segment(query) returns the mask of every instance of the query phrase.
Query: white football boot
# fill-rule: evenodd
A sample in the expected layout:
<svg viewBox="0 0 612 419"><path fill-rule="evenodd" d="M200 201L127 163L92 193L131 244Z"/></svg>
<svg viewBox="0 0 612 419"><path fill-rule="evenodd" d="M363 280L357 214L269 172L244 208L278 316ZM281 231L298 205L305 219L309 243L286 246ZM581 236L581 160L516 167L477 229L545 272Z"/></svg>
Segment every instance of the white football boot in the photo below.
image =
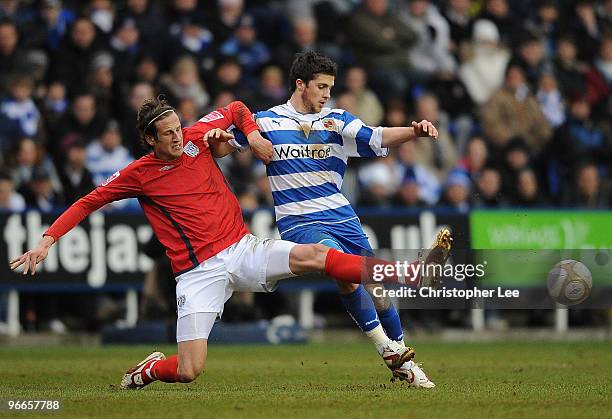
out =
<svg viewBox="0 0 612 419"><path fill-rule="evenodd" d="M166 358L162 352L153 352L134 367L130 368L123 377L120 387L124 390L139 390L154 381L156 381L150 377L150 369L155 362Z"/></svg>
<svg viewBox="0 0 612 419"><path fill-rule="evenodd" d="M398 342L390 340L386 345L378 348L378 351L388 368L392 370L399 368L408 361L414 358L415 354L414 349L410 347L406 347Z"/></svg>
<svg viewBox="0 0 612 419"><path fill-rule="evenodd" d="M392 381L398 380L407 382L409 386L413 387L426 388L434 388L435 384L431 381L420 367L418 363L417 365L414 361L410 360L398 368L393 370L393 376Z"/></svg>

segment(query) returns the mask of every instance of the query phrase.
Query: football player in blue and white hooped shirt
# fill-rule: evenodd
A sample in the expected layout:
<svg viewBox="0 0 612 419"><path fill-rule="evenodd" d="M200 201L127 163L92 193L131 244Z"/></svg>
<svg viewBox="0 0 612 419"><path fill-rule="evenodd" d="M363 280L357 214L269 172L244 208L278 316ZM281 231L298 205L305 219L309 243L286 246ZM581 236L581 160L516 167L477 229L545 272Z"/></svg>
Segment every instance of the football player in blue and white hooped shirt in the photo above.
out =
<svg viewBox="0 0 612 419"><path fill-rule="evenodd" d="M353 254L372 254L371 246L350 203L340 192L348 157L368 157L387 156L388 148L422 137L437 138L438 132L430 121L412 122L412 127L370 127L345 110L324 108L330 97L336 74L336 64L330 59L313 52L296 55L290 71L290 81L293 94L287 103L256 113L255 118L261 132L273 144L273 155L266 169L274 200L277 225L283 239L299 243L319 243ZM396 342L404 349L403 332L398 313L389 299L372 297L361 285L338 283L341 298L347 310L365 334L371 338L382 356ZM232 142L235 148L244 149L249 145L240 132L234 132L235 138Z"/></svg>

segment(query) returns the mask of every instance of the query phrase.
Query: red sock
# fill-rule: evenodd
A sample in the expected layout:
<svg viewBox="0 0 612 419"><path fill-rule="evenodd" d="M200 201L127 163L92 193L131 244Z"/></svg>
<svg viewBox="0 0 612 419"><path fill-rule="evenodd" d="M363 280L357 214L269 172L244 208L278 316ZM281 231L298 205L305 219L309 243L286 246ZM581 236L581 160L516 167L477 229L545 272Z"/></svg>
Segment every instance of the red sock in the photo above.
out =
<svg viewBox="0 0 612 419"><path fill-rule="evenodd" d="M405 282L405 285L410 285L417 286L418 282L413 280L410 276L411 269L408 269L408 276L399 278L396 274L395 264L385 260L372 257L367 257L347 254L335 249L329 249L325 263L325 273L329 276L337 280L358 284L365 282L369 283L374 282L389 282L394 283ZM375 271L375 265L380 266L389 266L394 269L379 271ZM380 281L373 280L375 272L385 277ZM410 265L418 264L415 260ZM394 272L390 276L388 273L390 271Z"/></svg>
<svg viewBox="0 0 612 419"><path fill-rule="evenodd" d="M173 355L163 360L157 361L151 369L151 374L153 378L165 382L170 383L174 383L179 382L178 371L178 359L177 355Z"/></svg>

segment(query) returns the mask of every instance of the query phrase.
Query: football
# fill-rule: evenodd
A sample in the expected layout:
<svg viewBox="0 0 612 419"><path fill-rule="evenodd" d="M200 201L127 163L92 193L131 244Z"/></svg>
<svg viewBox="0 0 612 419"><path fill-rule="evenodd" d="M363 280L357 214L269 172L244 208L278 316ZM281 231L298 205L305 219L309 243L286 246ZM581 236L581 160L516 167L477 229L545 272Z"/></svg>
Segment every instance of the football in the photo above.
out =
<svg viewBox="0 0 612 419"><path fill-rule="evenodd" d="M558 263L550 270L547 280L547 288L550 295L556 302L565 305L573 305L581 303L589 297L592 286L592 276L590 270L582 263L578 261L569 259L570 260L564 260Z"/></svg>

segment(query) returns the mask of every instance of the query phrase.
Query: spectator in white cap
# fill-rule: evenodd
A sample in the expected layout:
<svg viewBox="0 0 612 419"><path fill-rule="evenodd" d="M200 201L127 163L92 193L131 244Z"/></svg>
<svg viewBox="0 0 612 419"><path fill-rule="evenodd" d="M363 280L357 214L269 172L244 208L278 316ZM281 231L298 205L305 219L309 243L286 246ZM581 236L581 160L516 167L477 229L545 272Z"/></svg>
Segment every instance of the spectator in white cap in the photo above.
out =
<svg viewBox="0 0 612 419"><path fill-rule="evenodd" d="M510 54L506 49L501 46L499 31L493 22L486 20L479 20L474 24L472 48L468 53L469 57L461 65L459 71L459 77L466 87L471 98L477 104L483 104L490 98L494 91L498 89L503 83L505 70L510 58Z"/></svg>

